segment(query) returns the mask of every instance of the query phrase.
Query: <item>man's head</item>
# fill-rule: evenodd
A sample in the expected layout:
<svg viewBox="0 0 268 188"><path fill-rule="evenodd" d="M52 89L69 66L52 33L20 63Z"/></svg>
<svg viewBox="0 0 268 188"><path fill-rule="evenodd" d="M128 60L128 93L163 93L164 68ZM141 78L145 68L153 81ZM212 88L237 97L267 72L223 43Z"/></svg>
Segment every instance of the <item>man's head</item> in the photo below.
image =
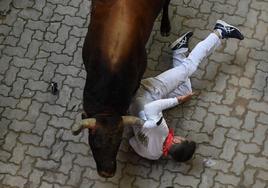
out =
<svg viewBox="0 0 268 188"><path fill-rule="evenodd" d="M175 136L174 136L171 147L170 148L168 153L175 161L180 162L184 162L190 160L192 157L196 148L196 143L192 141L189 141L181 137Z"/></svg>

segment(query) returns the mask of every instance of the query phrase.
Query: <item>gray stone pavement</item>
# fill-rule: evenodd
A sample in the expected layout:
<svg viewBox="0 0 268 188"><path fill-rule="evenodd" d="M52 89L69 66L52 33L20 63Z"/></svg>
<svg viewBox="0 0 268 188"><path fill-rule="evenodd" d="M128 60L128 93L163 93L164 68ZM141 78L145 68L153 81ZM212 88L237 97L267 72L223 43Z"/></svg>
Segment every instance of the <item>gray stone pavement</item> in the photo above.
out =
<svg viewBox="0 0 268 188"><path fill-rule="evenodd" d="M161 37L159 30L160 18L156 21L155 26L147 46L148 52L148 68L144 77L155 75L170 67L172 54L168 46L180 34L188 30L195 31L190 43L191 48L208 35L217 19L223 19L238 26L245 34L245 41L227 40L207 61L203 62L192 78L193 89L202 92L197 98L186 104L165 112L170 127L175 128L176 133L195 140L199 146L193 159L186 163L178 163L165 159L153 162L142 159L130 150L127 139L132 133L127 129L118 156L118 168L115 177L106 180L98 176L87 140L87 132L75 137L71 135L70 126L79 120L80 116L83 86L86 73L82 65L81 52L83 41L87 30L90 2L89 0L0 0L1 9L0 26L0 152L0 188L7 188L79 188L94 187L98 188L113 187L163 187L172 186L178 188L211 188L235 187L246 188L263 188L268 187L268 52L268 0L171 0L170 13L172 25L172 33L168 38ZM60 92L58 96L51 95L49 84L52 80L58 83ZM211 165L203 162L212 159Z"/></svg>

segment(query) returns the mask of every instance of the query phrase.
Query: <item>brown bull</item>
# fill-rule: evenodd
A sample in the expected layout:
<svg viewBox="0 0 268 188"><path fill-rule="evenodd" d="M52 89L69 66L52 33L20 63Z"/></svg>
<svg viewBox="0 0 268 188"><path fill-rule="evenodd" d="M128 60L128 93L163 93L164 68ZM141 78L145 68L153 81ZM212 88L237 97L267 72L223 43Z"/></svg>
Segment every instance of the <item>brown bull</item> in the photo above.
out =
<svg viewBox="0 0 268 188"><path fill-rule="evenodd" d="M139 118L131 118L124 116L126 114L132 98L138 88L141 79L146 67L146 51L145 46L150 35L155 20L162 8L164 10L161 25L161 31L162 35L168 35L170 28L168 16L168 5L170 0L92 0L92 9L90 22L87 35L83 47L83 59L87 74L86 82L84 90L83 105L85 114L80 125L74 125L73 130L74 134L78 134L82 128L88 128L89 132L88 140L94 157L99 175L105 177L110 177L114 176L116 169L116 156L121 142L124 125L134 123L142 124Z"/></svg>

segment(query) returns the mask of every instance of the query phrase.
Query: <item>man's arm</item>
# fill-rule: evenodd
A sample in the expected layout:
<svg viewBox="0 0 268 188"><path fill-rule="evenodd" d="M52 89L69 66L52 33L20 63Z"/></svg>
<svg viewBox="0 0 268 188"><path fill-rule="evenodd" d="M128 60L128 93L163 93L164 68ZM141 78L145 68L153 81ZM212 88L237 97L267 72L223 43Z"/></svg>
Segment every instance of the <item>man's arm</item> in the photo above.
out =
<svg viewBox="0 0 268 188"><path fill-rule="evenodd" d="M190 100L194 93L190 93L190 94L183 96L178 96L173 98L163 99L156 100L145 105L144 107L144 111L146 116L148 120L156 120L156 121L160 119L162 115L161 112L166 109L173 107L181 103L183 103Z"/></svg>

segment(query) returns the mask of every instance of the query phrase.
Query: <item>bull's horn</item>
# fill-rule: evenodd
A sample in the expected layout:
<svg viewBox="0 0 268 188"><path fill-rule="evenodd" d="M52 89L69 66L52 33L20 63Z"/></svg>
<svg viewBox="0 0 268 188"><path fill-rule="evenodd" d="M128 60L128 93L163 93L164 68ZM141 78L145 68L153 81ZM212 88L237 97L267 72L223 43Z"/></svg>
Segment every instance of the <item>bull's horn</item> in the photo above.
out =
<svg viewBox="0 0 268 188"><path fill-rule="evenodd" d="M143 120L140 118L133 116L122 116L123 124L126 125L137 125L142 126L144 124L144 120Z"/></svg>
<svg viewBox="0 0 268 188"><path fill-rule="evenodd" d="M96 123L96 119L94 118L89 118L87 119L83 119L80 123L76 124L74 124L73 128L72 126L72 131L73 135L78 135L81 131L82 129L87 128L94 128Z"/></svg>

